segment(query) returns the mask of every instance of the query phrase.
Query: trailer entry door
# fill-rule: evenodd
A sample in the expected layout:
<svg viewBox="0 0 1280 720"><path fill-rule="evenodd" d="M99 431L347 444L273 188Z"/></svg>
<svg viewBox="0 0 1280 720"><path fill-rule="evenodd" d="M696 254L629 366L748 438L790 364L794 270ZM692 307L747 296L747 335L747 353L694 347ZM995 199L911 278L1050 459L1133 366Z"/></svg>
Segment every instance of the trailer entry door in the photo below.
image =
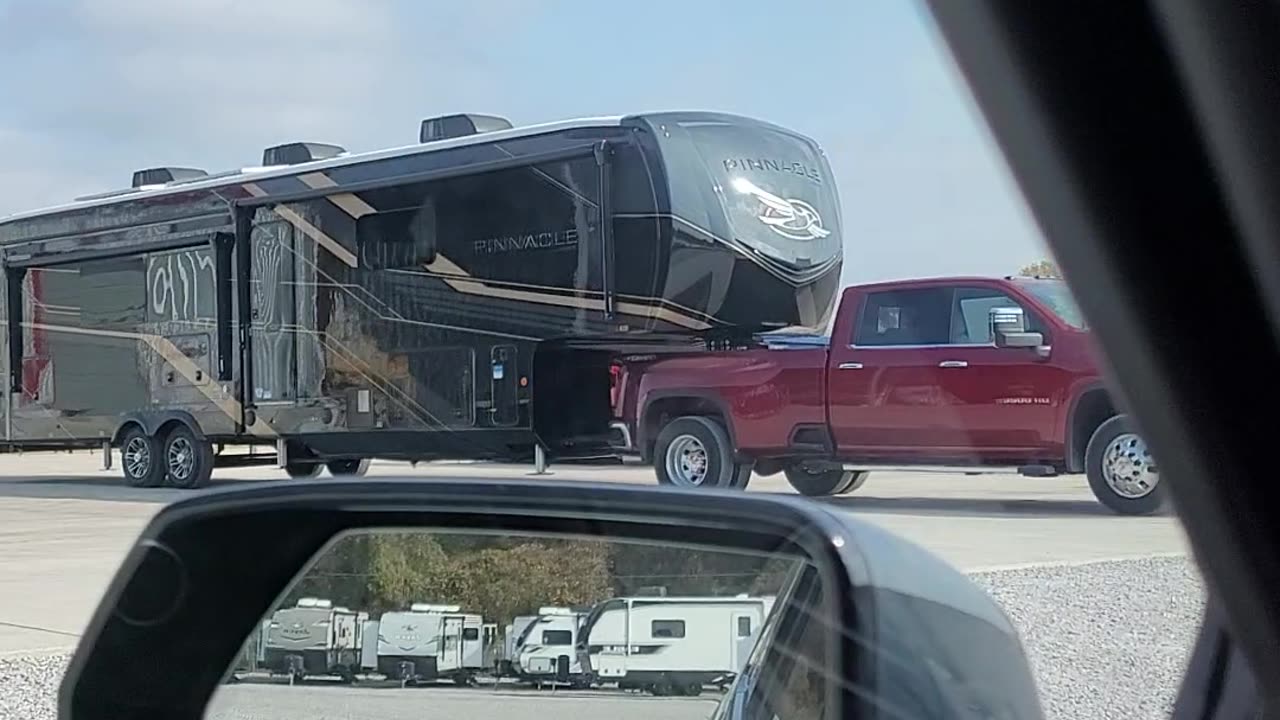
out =
<svg viewBox="0 0 1280 720"><path fill-rule="evenodd" d="M516 425L519 421L519 393L517 357L517 348L513 345L500 345L492 348L491 357L492 417L493 425L505 427Z"/></svg>
<svg viewBox="0 0 1280 720"><path fill-rule="evenodd" d="M438 669L443 672L459 669L463 666L463 640L464 618L457 616L447 616L443 620Z"/></svg>

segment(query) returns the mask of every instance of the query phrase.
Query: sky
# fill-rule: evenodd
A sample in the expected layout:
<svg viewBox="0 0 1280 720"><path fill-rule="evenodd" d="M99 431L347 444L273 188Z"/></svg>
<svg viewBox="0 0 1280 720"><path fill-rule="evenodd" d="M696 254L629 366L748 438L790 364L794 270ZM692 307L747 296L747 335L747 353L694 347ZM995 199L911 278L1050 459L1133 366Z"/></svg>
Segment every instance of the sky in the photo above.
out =
<svg viewBox="0 0 1280 720"><path fill-rule="evenodd" d="M814 137L828 154L842 199L846 283L947 274L1008 274L1046 255L1043 240L924 7L908 0L790 0L786 4L721 0L474 0L0 0L0 215L62 203L80 195L127 186L132 170L161 165L194 166L214 170L258 164L263 147L296 140L334 142L356 152L414 143L421 118L459 112L492 113L521 125L577 117L676 109L724 111L759 117Z"/></svg>

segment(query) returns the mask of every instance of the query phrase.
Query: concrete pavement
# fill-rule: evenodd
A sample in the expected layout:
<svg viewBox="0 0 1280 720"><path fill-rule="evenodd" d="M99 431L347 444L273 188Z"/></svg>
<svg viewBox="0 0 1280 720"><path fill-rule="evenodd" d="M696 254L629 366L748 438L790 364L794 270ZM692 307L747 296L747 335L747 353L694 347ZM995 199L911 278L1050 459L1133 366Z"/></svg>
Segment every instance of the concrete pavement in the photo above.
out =
<svg viewBox="0 0 1280 720"><path fill-rule="evenodd" d="M111 577L144 524L162 505L188 493L167 489L145 490L125 487L117 470L101 471L97 453L0 455L0 655L66 650L73 647ZM1094 502L1083 477L1023 478L1009 473L974 475L909 471L877 471L856 494L822 501L914 540L964 570L980 570L1186 553L1186 538L1173 517L1116 517ZM530 467L446 463L418 465L378 463L370 471L374 476L489 476L526 477ZM555 479L653 484L652 470L638 466L564 466L552 468ZM220 486L257 479L282 479L282 471L268 467L215 470L215 484ZM791 492L784 478L753 478L752 492Z"/></svg>

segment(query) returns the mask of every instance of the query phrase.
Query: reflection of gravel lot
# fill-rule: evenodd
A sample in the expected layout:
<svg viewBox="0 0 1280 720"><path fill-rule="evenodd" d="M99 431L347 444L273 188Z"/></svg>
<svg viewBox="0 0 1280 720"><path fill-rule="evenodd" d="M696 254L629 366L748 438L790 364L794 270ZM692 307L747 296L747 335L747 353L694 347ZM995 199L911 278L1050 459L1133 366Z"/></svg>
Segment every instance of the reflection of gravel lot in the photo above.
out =
<svg viewBox="0 0 1280 720"><path fill-rule="evenodd" d="M1162 558L1016 570L974 575L974 579L996 598L1019 627L1031 656L1046 711L1053 720L1084 718L1166 718L1204 605L1201 582L1190 560ZM623 694L494 692L488 689L460 690L451 688L389 689L229 685L211 719L291 718L360 720L431 717L443 720L546 720L601 720L691 720L708 717L720 695L712 692L697 699L635 697ZM51 720L56 717L54 699L65 656L0 659L0 718Z"/></svg>

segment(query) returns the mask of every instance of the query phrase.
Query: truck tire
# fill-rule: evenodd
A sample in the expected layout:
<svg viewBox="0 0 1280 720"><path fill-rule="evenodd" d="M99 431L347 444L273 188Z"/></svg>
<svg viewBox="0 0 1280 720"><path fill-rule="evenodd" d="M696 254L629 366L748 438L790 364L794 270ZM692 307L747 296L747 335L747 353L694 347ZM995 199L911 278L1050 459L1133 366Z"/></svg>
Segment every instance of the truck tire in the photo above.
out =
<svg viewBox="0 0 1280 720"><path fill-rule="evenodd" d="M293 461L287 463L284 468L285 472L290 478L297 479L307 479L317 477L323 468L323 466L320 462L312 461Z"/></svg>
<svg viewBox="0 0 1280 720"><path fill-rule="evenodd" d="M161 450L160 443L139 426L133 425L123 433L120 443L122 472L126 483L132 487L153 488L161 485L165 477L164 465L161 459Z"/></svg>
<svg viewBox="0 0 1280 720"><path fill-rule="evenodd" d="M796 491L805 496L816 497L846 494L858 489L865 484L869 471L854 471L839 469L831 469L815 471L807 469L802 465L788 467L785 472L788 481Z"/></svg>
<svg viewBox="0 0 1280 720"><path fill-rule="evenodd" d="M1086 447L1085 468L1089 484L1096 498L1114 513L1125 515L1148 515L1160 511L1164 505L1164 492L1159 483L1158 466L1145 442L1136 432L1125 415L1117 415L1105 421L1095 429Z"/></svg>
<svg viewBox="0 0 1280 720"><path fill-rule="evenodd" d="M371 464L371 460L367 458L355 459L333 460L325 464L331 476L336 477L361 477L366 474Z"/></svg>
<svg viewBox="0 0 1280 720"><path fill-rule="evenodd" d="M750 462L738 463L735 467L734 474L728 487L737 490L745 490L749 484L754 471L754 463Z"/></svg>
<svg viewBox="0 0 1280 720"><path fill-rule="evenodd" d="M200 438L186 425L179 424L174 426L164 438L162 454L166 483L172 487L184 489L195 489L205 486L210 479L215 460L211 445Z"/></svg>
<svg viewBox="0 0 1280 720"><path fill-rule="evenodd" d="M654 466L659 484L683 487L712 488L731 488L739 479L740 465L734 462L733 451L726 431L718 421L704 416L684 416L671 421L658 433L654 457Z"/></svg>

